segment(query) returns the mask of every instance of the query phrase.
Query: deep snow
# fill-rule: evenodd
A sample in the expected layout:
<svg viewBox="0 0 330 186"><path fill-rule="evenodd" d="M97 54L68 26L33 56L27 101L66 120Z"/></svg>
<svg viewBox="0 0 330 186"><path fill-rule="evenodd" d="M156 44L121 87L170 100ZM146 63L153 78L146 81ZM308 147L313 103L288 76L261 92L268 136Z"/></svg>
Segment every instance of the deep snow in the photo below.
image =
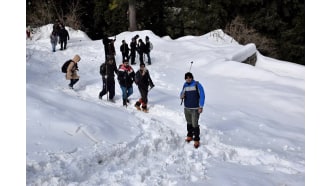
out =
<svg viewBox="0 0 330 186"><path fill-rule="evenodd" d="M120 87L116 81L116 104L98 99L98 94L101 89L101 79L98 70L104 59L102 40L92 41L82 32L67 28L71 34L67 50L52 52L49 37L52 25L47 25L40 28L31 41L26 41L26 185L33 185L256 185L305 185L305 67L295 64L266 57L257 52L258 61L255 67L236 61L250 55L252 51L256 52L255 46L251 44L243 46L234 41L220 30L213 31L200 37L188 36L173 40L168 37L161 38L148 31L126 32L116 35L117 65L122 60L119 48L122 38L128 42L137 33L143 38L148 35L154 47L151 53L152 65L147 67L156 86L149 94L150 113L146 114L135 110L132 104L140 97L136 85L128 108L122 107ZM206 95L205 107L200 119L201 131L201 147L195 150L191 144L185 144L186 125L183 113L183 108L180 104L179 93L184 81L184 73L188 71L192 60L192 74L203 85ZM60 67L65 60L71 58L76 54L80 54L79 70L80 79L74 91L67 89L68 82L60 71ZM134 69L138 70L138 65L133 65Z"/></svg>

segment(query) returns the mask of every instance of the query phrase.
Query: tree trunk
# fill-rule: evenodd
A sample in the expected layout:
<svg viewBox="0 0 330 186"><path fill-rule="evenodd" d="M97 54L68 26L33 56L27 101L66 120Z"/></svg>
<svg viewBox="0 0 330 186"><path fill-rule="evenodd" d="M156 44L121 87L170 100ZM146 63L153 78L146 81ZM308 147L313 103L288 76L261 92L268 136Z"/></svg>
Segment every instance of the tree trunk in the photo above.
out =
<svg viewBox="0 0 330 186"><path fill-rule="evenodd" d="M129 16L128 14L129 18L129 31L135 31L137 30L136 17L136 10L135 8L136 4L136 0L129 0L129 10L128 12Z"/></svg>

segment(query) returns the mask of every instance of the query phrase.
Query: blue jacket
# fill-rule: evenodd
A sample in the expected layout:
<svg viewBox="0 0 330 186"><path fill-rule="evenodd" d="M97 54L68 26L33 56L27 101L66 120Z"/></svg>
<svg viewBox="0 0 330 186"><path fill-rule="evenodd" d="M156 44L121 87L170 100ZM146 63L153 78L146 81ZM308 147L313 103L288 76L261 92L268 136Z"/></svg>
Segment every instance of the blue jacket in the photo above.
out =
<svg viewBox="0 0 330 186"><path fill-rule="evenodd" d="M184 82L183 88L180 94L180 97L181 99L184 94L184 105L186 108L190 108L195 109L201 108L204 106L205 96L204 90L202 86L198 81L198 83L194 80L192 80L192 82L188 84L187 81L185 84ZM197 84L197 88L196 90L196 86Z"/></svg>

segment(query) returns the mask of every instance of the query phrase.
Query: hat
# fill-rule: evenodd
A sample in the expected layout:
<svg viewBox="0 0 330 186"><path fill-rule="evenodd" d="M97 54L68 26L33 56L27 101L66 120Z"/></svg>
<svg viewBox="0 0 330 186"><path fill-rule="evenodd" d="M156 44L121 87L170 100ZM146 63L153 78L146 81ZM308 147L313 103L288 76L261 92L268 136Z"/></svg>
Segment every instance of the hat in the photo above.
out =
<svg viewBox="0 0 330 186"><path fill-rule="evenodd" d="M73 59L72 60L77 63L78 62L79 62L81 58L80 57L79 55L75 55Z"/></svg>
<svg viewBox="0 0 330 186"><path fill-rule="evenodd" d="M188 77L194 79L193 74L191 72L187 72L185 75L184 79L187 79Z"/></svg>

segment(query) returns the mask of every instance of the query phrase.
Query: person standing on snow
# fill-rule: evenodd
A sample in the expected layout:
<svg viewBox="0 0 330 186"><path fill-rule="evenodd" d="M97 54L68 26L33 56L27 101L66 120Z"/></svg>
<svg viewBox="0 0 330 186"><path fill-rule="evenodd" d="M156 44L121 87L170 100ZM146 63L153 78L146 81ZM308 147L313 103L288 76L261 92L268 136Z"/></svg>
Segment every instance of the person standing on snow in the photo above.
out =
<svg viewBox="0 0 330 186"><path fill-rule="evenodd" d="M118 78L117 76L122 92L123 106L127 106L127 103L129 103L128 97L133 94L133 83L135 80L135 73L133 68L129 65L129 61L128 59L124 59L123 64L120 65L118 71Z"/></svg>
<svg viewBox="0 0 330 186"><path fill-rule="evenodd" d="M146 46L142 39L139 39L138 41L137 50L139 54L139 56L140 64L144 63L144 59L142 58L144 58L144 54L146 50Z"/></svg>
<svg viewBox="0 0 330 186"><path fill-rule="evenodd" d="M78 65L77 64L80 60L81 59L79 55L75 55L73 59L71 61L67 68L66 77L67 80L70 80L69 88L73 89L73 85L77 83L78 82L80 77L77 74L78 69Z"/></svg>
<svg viewBox="0 0 330 186"><path fill-rule="evenodd" d="M106 62L109 58L110 60L110 41L108 37L106 36L104 36L102 40L103 45L104 45L105 58Z"/></svg>
<svg viewBox="0 0 330 186"><path fill-rule="evenodd" d="M56 47L58 40L58 38L55 31L53 30L50 36L50 40L52 47L52 51L55 52L56 51Z"/></svg>
<svg viewBox="0 0 330 186"><path fill-rule="evenodd" d="M122 54L122 60L127 59L129 59L129 50L130 50L128 45L125 40L122 40L122 45L120 46L120 50Z"/></svg>
<svg viewBox="0 0 330 186"><path fill-rule="evenodd" d="M63 49L65 50L67 45L67 40L69 40L70 39L68 31L67 31L63 25L60 25L60 30L58 34L60 39L60 48L61 46L60 50L64 50Z"/></svg>
<svg viewBox="0 0 330 186"><path fill-rule="evenodd" d="M180 98L184 101L184 112L187 124L187 136L185 140L185 141L189 143L190 141L194 140L194 147L197 148L199 147L200 135L200 130L199 125L198 123L200 114L202 113L205 99L205 95L203 87L199 82L194 80L192 73L188 72L187 72L184 77L186 82L184 83L183 88L180 94Z"/></svg>
<svg viewBox="0 0 330 186"><path fill-rule="evenodd" d="M102 91L99 94L99 99L102 99L102 96L109 92L110 96L109 94L108 100L113 102L113 99L115 95L115 78L114 80L115 74L118 74L118 70L116 64L112 58L106 60L106 62L101 65L100 68L100 73L102 77L103 87Z"/></svg>
<svg viewBox="0 0 330 186"><path fill-rule="evenodd" d="M26 29L26 38L32 40L32 37L31 36L32 30L30 26L29 25Z"/></svg>
<svg viewBox="0 0 330 186"><path fill-rule="evenodd" d="M154 85L150 76L149 71L145 68L145 64L141 62L140 66L140 70L138 71L137 72L135 76L135 82L138 86L138 87L141 97L136 103L135 106L138 110L141 110L140 106L142 106L142 111L146 112L148 111L147 107L148 99L148 91L149 85L152 89L154 86Z"/></svg>
<svg viewBox="0 0 330 186"><path fill-rule="evenodd" d="M130 44L131 50L130 57L131 61L131 65L137 64L135 62L135 60L137 47L137 43L136 41L137 37L135 37L137 36L133 37L131 42Z"/></svg>
<svg viewBox="0 0 330 186"><path fill-rule="evenodd" d="M151 43L148 36L146 36L145 39L146 43L145 44L145 52L147 56L147 61L148 65L151 65L151 60L150 56L151 48Z"/></svg>

